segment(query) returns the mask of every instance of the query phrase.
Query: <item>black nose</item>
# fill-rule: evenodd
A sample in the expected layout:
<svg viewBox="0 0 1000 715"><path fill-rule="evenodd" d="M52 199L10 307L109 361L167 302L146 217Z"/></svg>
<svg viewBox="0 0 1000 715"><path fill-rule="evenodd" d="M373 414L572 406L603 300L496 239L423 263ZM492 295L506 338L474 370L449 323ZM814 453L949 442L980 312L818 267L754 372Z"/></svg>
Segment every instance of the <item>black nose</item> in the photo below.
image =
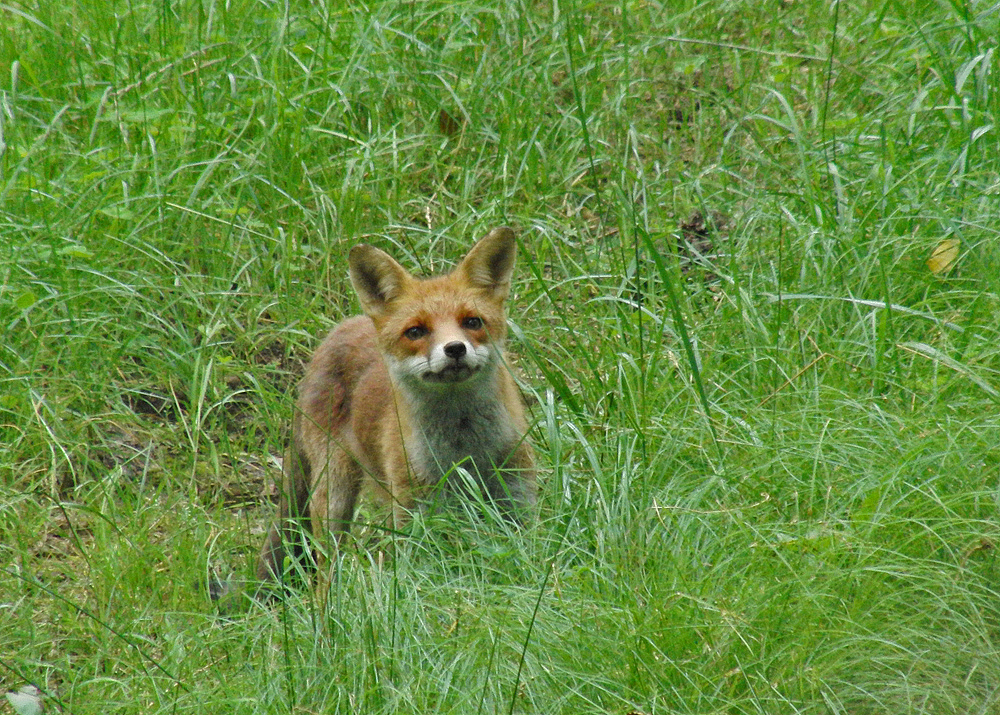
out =
<svg viewBox="0 0 1000 715"><path fill-rule="evenodd" d="M446 344L444 347L444 352L449 358L457 360L465 356L466 352L466 346L464 342L460 341L454 341Z"/></svg>

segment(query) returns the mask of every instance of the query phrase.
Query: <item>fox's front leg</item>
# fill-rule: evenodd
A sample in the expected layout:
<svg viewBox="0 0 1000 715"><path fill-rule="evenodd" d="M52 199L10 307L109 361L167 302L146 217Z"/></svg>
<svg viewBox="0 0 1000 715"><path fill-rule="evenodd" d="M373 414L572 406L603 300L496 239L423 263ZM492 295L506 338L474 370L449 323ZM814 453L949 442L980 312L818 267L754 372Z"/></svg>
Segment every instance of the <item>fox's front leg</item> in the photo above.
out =
<svg viewBox="0 0 1000 715"><path fill-rule="evenodd" d="M514 517L517 522L522 525L533 521L536 515L537 492L536 471L533 452L527 442L522 441L510 456L502 472L505 491L510 497L514 511Z"/></svg>
<svg viewBox="0 0 1000 715"><path fill-rule="evenodd" d="M323 460L315 472L314 488L310 501L310 512L314 549L314 558L317 569L317 588L325 588L328 584L328 573L330 566L330 559L343 544L348 534L354 515L362 483L363 472L356 459L344 450L335 447L315 455Z"/></svg>

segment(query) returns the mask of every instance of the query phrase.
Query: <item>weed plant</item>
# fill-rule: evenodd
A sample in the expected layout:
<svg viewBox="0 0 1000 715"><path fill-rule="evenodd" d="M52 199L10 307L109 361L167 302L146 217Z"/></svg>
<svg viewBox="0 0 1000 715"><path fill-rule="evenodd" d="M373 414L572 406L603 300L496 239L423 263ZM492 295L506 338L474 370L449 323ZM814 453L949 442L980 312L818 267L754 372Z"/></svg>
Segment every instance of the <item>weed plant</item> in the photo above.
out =
<svg viewBox="0 0 1000 715"><path fill-rule="evenodd" d="M990 713L1000 711L1000 68L998 15L992 4L958 0L742 3L738 0L340 3L255 0L13 0L0 5L0 673L6 688L37 684L51 710L69 713L642 713ZM206 595L210 577L247 577L269 521L299 373L325 330L358 308L346 280L346 249L359 240L383 247L418 272L446 270L483 233L501 223L516 228L521 248L511 311L512 345L542 466L540 520L522 532L463 514L421 516L387 559L372 528L341 554L326 607L303 585L273 606L243 603L221 613Z"/></svg>

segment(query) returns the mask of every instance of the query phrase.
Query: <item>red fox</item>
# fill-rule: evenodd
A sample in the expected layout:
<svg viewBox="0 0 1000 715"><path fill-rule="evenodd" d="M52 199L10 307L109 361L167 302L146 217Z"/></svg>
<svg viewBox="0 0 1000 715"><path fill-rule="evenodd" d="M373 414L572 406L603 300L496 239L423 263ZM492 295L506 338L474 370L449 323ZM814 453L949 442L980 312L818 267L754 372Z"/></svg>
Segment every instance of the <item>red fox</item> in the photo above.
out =
<svg viewBox="0 0 1000 715"><path fill-rule="evenodd" d="M480 239L451 274L425 279L415 278L385 252L367 245L354 245L349 254L349 275L365 314L345 320L331 331L312 357L300 386L290 450L286 459L278 515L260 554L256 577L262 582L279 578L288 546L295 543L294 523L305 520L318 542L332 532L339 545L347 535L362 488L391 507L394 527L404 526L413 507L439 497L468 495L470 479L485 498L516 522L527 519L536 502L535 470L521 396L505 362L503 346L507 329L504 309L517 250L513 230L501 226Z"/></svg>

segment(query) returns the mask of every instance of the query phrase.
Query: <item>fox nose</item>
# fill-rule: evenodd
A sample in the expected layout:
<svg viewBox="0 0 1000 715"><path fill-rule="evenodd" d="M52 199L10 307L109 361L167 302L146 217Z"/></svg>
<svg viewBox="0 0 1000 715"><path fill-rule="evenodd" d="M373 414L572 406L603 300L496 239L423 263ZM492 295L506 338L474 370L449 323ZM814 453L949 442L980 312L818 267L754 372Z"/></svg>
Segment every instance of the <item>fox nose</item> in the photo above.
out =
<svg viewBox="0 0 1000 715"><path fill-rule="evenodd" d="M454 341L446 344L443 349L447 357L456 360L460 359L465 356L467 349L465 343L461 341Z"/></svg>

